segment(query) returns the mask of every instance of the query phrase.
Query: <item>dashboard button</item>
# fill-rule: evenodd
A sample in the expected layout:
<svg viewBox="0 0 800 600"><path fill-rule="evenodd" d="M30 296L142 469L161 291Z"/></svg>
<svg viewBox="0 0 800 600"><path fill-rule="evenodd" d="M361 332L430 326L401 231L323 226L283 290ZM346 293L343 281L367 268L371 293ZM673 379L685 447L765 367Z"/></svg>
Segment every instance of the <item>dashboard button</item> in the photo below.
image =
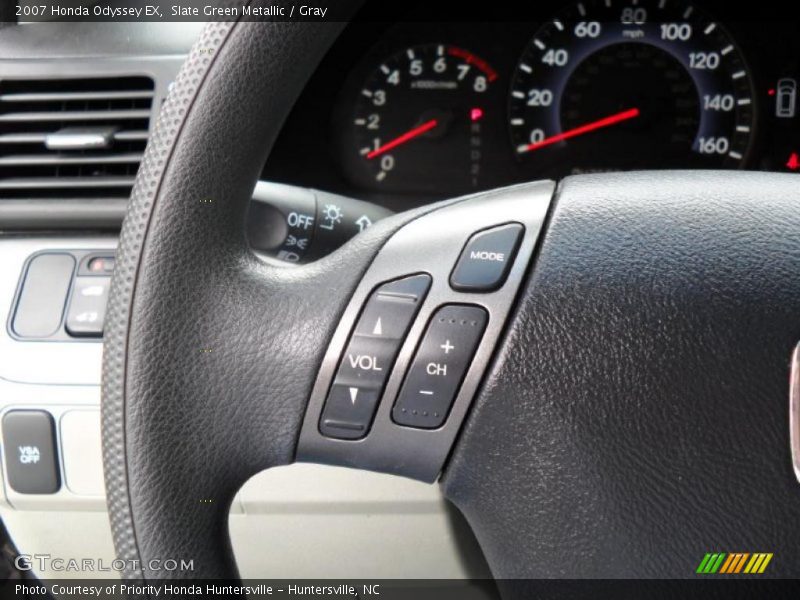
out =
<svg viewBox="0 0 800 600"><path fill-rule="evenodd" d="M40 410L14 410L5 414L2 423L3 438L5 454L7 479L11 488L20 494L51 494L57 492L60 488L59 468L55 440L55 430L53 417L48 412Z"/></svg>
<svg viewBox="0 0 800 600"><path fill-rule="evenodd" d="M352 440L362 438L367 434L384 387L406 334L426 295L431 283L431 276L420 274L389 282L378 287L368 299L340 362L335 379L327 398L319 424L320 432L329 437Z"/></svg>
<svg viewBox="0 0 800 600"><path fill-rule="evenodd" d="M45 338L56 334L60 328L69 289L75 267L75 260L70 254L56 253L38 254L30 260L22 286L13 320L12 329L18 336L28 338Z"/></svg>
<svg viewBox="0 0 800 600"><path fill-rule="evenodd" d="M402 340L373 338L358 335L354 335L350 341L340 363L336 378L336 383L345 385L378 388L382 388L383 384L387 377Z"/></svg>
<svg viewBox="0 0 800 600"><path fill-rule="evenodd" d="M78 337L101 337L103 332L103 326L111 279L110 277L76 277L74 283L66 320L66 329L71 336Z"/></svg>
<svg viewBox="0 0 800 600"><path fill-rule="evenodd" d="M113 272L115 265L115 258L112 252L105 251L103 252L95 252L88 255L81 260L78 271L78 276L110 276Z"/></svg>
<svg viewBox="0 0 800 600"><path fill-rule="evenodd" d="M454 290L473 292L489 292L498 289L505 281L518 249L524 228L521 224L511 223L475 233L466 244L450 277L450 285Z"/></svg>
<svg viewBox="0 0 800 600"><path fill-rule="evenodd" d="M335 384L331 389L327 399L324 413L320 425L320 430L323 435L341 439L358 439L365 436L374 415L380 395L380 390Z"/></svg>
<svg viewBox="0 0 800 600"><path fill-rule="evenodd" d="M484 309L476 306L456 305L446 305L437 310L431 319L412 363L392 412L393 420L398 424L417 428L432 429L441 426L445 421L485 329L488 317Z"/></svg>
<svg viewBox="0 0 800 600"><path fill-rule="evenodd" d="M426 294L431 282L430 275L416 275L385 284L378 288L366 304L355 330L356 335L365 336L372 336L387 339L402 340L406 333Z"/></svg>

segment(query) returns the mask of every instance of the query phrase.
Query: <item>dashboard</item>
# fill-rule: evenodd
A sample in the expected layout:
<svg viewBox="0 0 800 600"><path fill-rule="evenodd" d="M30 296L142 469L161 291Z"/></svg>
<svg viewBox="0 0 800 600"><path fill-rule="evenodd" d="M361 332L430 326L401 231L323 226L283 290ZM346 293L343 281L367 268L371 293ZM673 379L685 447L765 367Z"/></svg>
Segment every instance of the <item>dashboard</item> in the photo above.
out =
<svg viewBox="0 0 800 600"><path fill-rule="evenodd" d="M800 74L800 42L795 21L760 20L717 0L551 0L535 4L528 19L504 20L488 14L484 19L430 21L430 8L415 2L388 23L365 17L352 22L320 66L290 115L264 173L264 179L316 188L375 202L393 210L403 210L435 200L520 182L582 173L642 169L745 169L800 172L800 108L797 97Z"/></svg>

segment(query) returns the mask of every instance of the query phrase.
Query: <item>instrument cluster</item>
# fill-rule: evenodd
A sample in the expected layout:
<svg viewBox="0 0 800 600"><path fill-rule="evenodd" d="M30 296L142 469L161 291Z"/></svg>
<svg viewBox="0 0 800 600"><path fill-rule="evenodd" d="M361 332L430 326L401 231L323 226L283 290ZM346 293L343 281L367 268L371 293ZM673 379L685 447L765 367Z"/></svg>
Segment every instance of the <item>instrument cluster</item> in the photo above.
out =
<svg viewBox="0 0 800 600"><path fill-rule="evenodd" d="M424 12L410 14L409 20L390 23L354 21L324 61L289 119L265 175L276 180L355 195L396 209L511 183L583 173L646 169L751 169L800 172L800 83L800 21L759 22L729 15L720 2L684 0L571 0L543 3L538 21L441 22L423 20Z"/></svg>

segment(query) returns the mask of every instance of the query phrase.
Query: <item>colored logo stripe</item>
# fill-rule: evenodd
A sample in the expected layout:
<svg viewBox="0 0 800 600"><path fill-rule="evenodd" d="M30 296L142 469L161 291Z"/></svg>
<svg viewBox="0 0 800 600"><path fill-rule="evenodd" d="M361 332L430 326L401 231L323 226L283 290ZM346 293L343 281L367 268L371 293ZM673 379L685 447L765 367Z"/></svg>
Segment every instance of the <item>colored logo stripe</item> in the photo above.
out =
<svg viewBox="0 0 800 600"><path fill-rule="evenodd" d="M697 574L738 574L742 573L747 574L760 574L764 572L767 566L773 557L773 553L706 553L696 570Z"/></svg>
<svg viewBox="0 0 800 600"><path fill-rule="evenodd" d="M707 553L701 562L696 572L706 574L716 573L726 555L725 553Z"/></svg>
<svg viewBox="0 0 800 600"><path fill-rule="evenodd" d="M734 553L730 555L732 560L726 561L727 562L719 572L723 574L730 574L739 573L744 566L745 561L750 557L749 553Z"/></svg>

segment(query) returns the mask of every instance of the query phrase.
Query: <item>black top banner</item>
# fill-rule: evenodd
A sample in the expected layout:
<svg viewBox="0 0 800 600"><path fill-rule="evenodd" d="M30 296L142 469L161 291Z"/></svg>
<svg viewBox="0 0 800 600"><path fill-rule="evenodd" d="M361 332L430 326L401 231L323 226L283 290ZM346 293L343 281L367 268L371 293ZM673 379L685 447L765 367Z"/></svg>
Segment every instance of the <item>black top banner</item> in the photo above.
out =
<svg viewBox="0 0 800 600"><path fill-rule="evenodd" d="M18 0L11 18L24 22L60 21L115 22L198 22L221 21L345 21L351 17L351 12L343 9L343 3L332 0L314 0L301 2L287 1L243 0L172 0L168 1L152 0Z"/></svg>
<svg viewBox="0 0 800 600"><path fill-rule="evenodd" d="M0 0L0 21L35 22L52 21L125 22L178 22L247 21L315 22L342 21L380 22L402 20L423 20L429 22L441 22L514 21L522 19L536 21L549 17L558 3L554 0L503 0L466 2L462 0L361 0L362 7L354 18L352 11L354 3L335 0L82 0ZM777 19L795 5L786 0L760 0L757 10L749 3L739 3L726 0L703 0L703 8L728 21L767 21Z"/></svg>

